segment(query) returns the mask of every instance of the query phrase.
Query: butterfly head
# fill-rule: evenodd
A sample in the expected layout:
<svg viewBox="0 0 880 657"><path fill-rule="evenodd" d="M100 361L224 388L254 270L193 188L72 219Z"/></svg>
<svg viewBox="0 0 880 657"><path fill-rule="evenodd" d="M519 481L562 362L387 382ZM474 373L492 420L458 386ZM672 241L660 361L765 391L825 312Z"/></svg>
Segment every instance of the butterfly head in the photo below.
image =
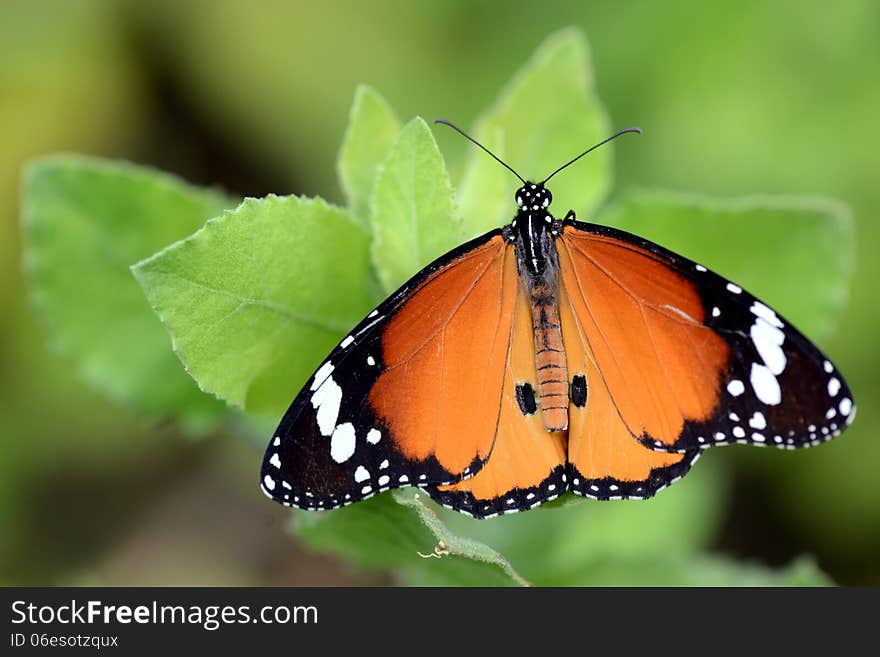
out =
<svg viewBox="0 0 880 657"><path fill-rule="evenodd" d="M546 209L552 201L552 193L541 183L536 183L528 182L517 190L515 197L518 206L525 211Z"/></svg>

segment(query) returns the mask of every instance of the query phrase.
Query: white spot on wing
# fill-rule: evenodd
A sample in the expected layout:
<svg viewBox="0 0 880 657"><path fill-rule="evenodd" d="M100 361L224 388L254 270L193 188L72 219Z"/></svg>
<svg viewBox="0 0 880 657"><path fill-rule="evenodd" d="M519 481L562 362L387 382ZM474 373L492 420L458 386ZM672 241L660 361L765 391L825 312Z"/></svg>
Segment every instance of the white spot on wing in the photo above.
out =
<svg viewBox="0 0 880 657"><path fill-rule="evenodd" d="M706 272L707 270L704 266L697 264L696 263L695 268L696 270L700 272Z"/></svg>
<svg viewBox="0 0 880 657"><path fill-rule="evenodd" d="M735 294L739 294L742 292L742 288L732 283L727 283L726 289Z"/></svg>
<svg viewBox="0 0 880 657"><path fill-rule="evenodd" d="M832 377L828 382L827 388L829 396L833 397L837 395L840 390L841 386L840 381L836 377Z"/></svg>
<svg viewBox="0 0 880 657"><path fill-rule="evenodd" d="M765 429L767 425L765 416L760 411L756 411L749 420L749 424L752 428L757 429Z"/></svg>
<svg viewBox="0 0 880 657"><path fill-rule="evenodd" d="M367 442L371 444L376 444L380 441L381 437L381 432L373 427L367 434L366 437Z"/></svg>
<svg viewBox="0 0 880 657"><path fill-rule="evenodd" d="M331 439L330 454L332 459L338 463L343 463L349 459L355 452L355 429L352 423L345 423L336 427L332 434Z"/></svg>
<svg viewBox="0 0 880 657"><path fill-rule="evenodd" d="M331 361L326 361L315 373L313 381L310 387L311 392L317 390L332 373L334 370L334 366Z"/></svg>
<svg viewBox="0 0 880 657"><path fill-rule="evenodd" d="M269 462L272 465L276 468L280 469L281 467L281 461L278 453L274 453Z"/></svg>
<svg viewBox="0 0 880 657"><path fill-rule="evenodd" d="M786 357L781 347L785 337L783 331L759 317L751 327L750 336L758 352L768 369L775 375L781 374L786 364Z"/></svg>
<svg viewBox="0 0 880 657"><path fill-rule="evenodd" d="M743 382L737 379L734 379L729 382L727 386L728 391L732 396L736 397L740 395L744 392L745 388Z"/></svg>
<svg viewBox="0 0 880 657"><path fill-rule="evenodd" d="M269 490L275 490L276 484L273 478L267 474L264 478L263 482L265 487Z"/></svg>
<svg viewBox="0 0 880 657"><path fill-rule="evenodd" d="M320 433L324 436L331 436L335 427L339 412L342 398L342 391L339 385L329 375L311 397L312 406L317 410L316 419Z"/></svg>
<svg viewBox="0 0 880 657"><path fill-rule="evenodd" d="M774 311L765 305L758 301L755 301L750 309L752 313L768 322L775 327L782 328L783 324Z"/></svg>
<svg viewBox="0 0 880 657"><path fill-rule="evenodd" d="M773 373L767 366L753 363L751 368L750 381L755 394L760 401L768 405L778 405L781 401L781 390L777 380Z"/></svg>
<svg viewBox="0 0 880 657"><path fill-rule="evenodd" d="M340 343L340 347L345 348L346 348L354 342L354 338L350 335L349 335Z"/></svg>
<svg viewBox="0 0 880 657"><path fill-rule="evenodd" d="M364 481L370 478L369 471L363 466L361 465L356 468L354 475L355 482L359 483Z"/></svg>

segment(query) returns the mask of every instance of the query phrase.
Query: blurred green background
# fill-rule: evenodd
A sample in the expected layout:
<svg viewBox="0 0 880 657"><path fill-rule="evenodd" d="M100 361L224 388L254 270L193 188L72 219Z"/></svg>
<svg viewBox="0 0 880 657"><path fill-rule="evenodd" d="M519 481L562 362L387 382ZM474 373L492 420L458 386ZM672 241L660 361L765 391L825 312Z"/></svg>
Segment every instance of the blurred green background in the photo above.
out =
<svg viewBox="0 0 880 657"><path fill-rule="evenodd" d="M341 201L334 165L355 86L362 81L379 88L402 118L446 116L467 127L540 42L559 27L578 25L590 38L598 90L616 126L638 125L645 129L645 140L617 151L615 196L644 185L732 196L759 192L834 196L851 206L858 228L858 260L851 301L833 336L821 345L846 375L859 405L859 418L844 437L818 449L795 453L739 448L716 450L704 458L732 481L710 546L713 551L776 566L808 553L839 583L880 585L880 443L873 434L880 421L880 306L877 302L880 175L880 4L870 0L828 2L543 2L357 2L221 1L5 0L0 6L0 464L0 584L358 584L390 581L302 549L284 530L287 514L262 496L255 483L261 453L231 433L193 441L172 425L157 425L84 385L68 362L53 354L27 304L20 268L19 188L23 164L42 153L72 151L123 158L173 171L196 183L221 186L235 195L302 193ZM453 170L466 152L466 143L449 138L440 143Z"/></svg>

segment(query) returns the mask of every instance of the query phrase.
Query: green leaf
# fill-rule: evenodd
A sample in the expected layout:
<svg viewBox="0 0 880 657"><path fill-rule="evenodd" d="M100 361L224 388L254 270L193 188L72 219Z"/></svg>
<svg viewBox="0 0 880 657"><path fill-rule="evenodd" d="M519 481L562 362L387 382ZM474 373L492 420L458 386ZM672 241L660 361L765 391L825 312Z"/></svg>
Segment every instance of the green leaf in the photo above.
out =
<svg viewBox="0 0 880 657"><path fill-rule="evenodd" d="M37 161L25 172L23 194L24 265L33 303L46 328L51 345L71 360L87 381L115 399L128 401L152 416L177 416L195 429L211 424L223 411L223 406L199 391L169 349L169 339L132 278L128 266L170 242L187 235L231 203L223 194L190 186L172 176L132 165L74 156L58 156Z"/></svg>
<svg viewBox="0 0 880 657"><path fill-rule="evenodd" d="M781 569L774 569L752 562L740 562L724 556L702 554L685 558L678 555L661 554L652 559L631 559L609 556L597 559L585 565L577 571L560 574L548 583L559 586L630 586L771 587L832 586L832 580L817 567L813 560L807 557L801 557L788 566Z"/></svg>
<svg viewBox="0 0 880 657"><path fill-rule="evenodd" d="M846 206L831 200L805 197L755 196L728 200L714 199L699 195L664 192L640 192L610 208L601 218L603 222L634 233L701 263L745 288L779 311L808 336L821 339L829 334L845 306L853 267L855 244L851 216Z"/></svg>
<svg viewBox="0 0 880 657"><path fill-rule="evenodd" d="M431 532L438 541L438 549L434 554L439 558L446 556L460 557L477 563L472 564L471 570L476 571L476 566L482 564L494 572L499 568L515 585L526 586L530 584L520 576L503 556L479 541L458 536L449 530L434 510L425 505L423 494L414 489L399 489L392 492L395 501L416 511L420 520ZM476 583L474 578L465 583Z"/></svg>
<svg viewBox="0 0 880 657"><path fill-rule="evenodd" d="M348 125L338 159L338 175L353 217L368 227L372 196L379 168L386 158L393 142L400 129L400 123L393 110L384 98L371 86L361 85L357 88L350 112Z"/></svg>
<svg viewBox="0 0 880 657"><path fill-rule="evenodd" d="M430 129L421 118L415 118L402 129L380 171L373 200L372 224L374 237L372 252L381 282L387 292L394 290L424 266L462 241L460 219L455 210L451 185L444 162Z"/></svg>
<svg viewBox="0 0 880 657"><path fill-rule="evenodd" d="M528 584L499 553L476 541L459 537L447 530L434 511L423 503L423 493L411 488L386 493L366 501L325 514L299 511L294 513L294 531L303 542L313 548L330 552L364 568L373 569L392 569L403 575L404 581L448 585L489 585L524 586Z"/></svg>
<svg viewBox="0 0 880 657"><path fill-rule="evenodd" d="M132 267L152 306L172 336L176 353L202 389L257 414L280 415L323 357L371 307L368 232L345 211L318 199L269 196L263 199L247 199L237 208L209 221L200 231Z"/></svg>
<svg viewBox="0 0 880 657"><path fill-rule="evenodd" d="M500 150L497 154L527 180L541 180L560 166L610 134L609 121L595 91L588 47L585 37L579 30L567 29L550 36L513 78L494 105L477 123L476 135ZM479 234L509 221L515 208L513 197L519 182L485 153L475 151L470 156L459 198L460 207L467 208L466 223L469 234ZM613 146L606 145L552 180L555 213L561 216L570 208L583 215L592 214L606 196L612 180L611 163ZM499 173L507 179L507 186L499 191ZM483 180L492 181L484 189L474 182Z"/></svg>

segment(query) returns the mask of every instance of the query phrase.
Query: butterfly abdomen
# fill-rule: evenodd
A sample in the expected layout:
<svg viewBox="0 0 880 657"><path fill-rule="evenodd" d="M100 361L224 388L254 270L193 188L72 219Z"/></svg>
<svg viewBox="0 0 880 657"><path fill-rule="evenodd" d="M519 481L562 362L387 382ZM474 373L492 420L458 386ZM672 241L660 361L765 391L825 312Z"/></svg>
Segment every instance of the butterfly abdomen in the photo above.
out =
<svg viewBox="0 0 880 657"><path fill-rule="evenodd" d="M535 352L539 403L545 428L550 432L566 430L568 425L569 388L565 349L563 342L554 281L542 281L531 285L530 296L535 344Z"/></svg>

